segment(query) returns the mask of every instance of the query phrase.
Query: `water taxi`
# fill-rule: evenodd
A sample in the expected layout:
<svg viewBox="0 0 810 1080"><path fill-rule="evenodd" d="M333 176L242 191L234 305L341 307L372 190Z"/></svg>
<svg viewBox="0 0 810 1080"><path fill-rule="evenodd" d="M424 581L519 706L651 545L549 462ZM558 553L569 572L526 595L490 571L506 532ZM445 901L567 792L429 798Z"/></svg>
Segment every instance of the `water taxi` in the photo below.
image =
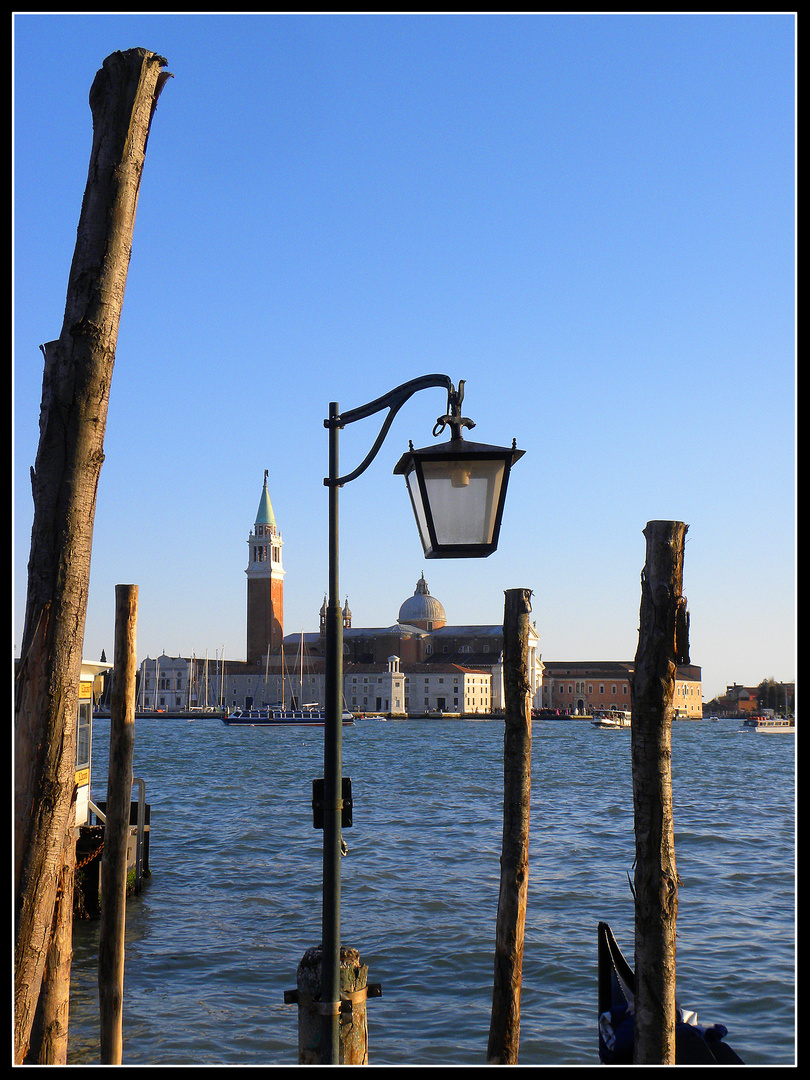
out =
<svg viewBox="0 0 810 1080"><path fill-rule="evenodd" d="M311 706L305 705L300 709L294 710L278 707L267 706L260 708L236 709L222 717L223 723L228 726L285 726L289 725L324 726L326 719L326 710L316 704ZM342 714L343 725L354 724L354 715L345 710Z"/></svg>
<svg viewBox="0 0 810 1080"><path fill-rule="evenodd" d="M597 728L610 729L630 729L631 725L631 714L628 712L615 710L600 716L592 720L592 724Z"/></svg>
<svg viewBox="0 0 810 1080"><path fill-rule="evenodd" d="M743 721L743 729L748 731L752 730L759 733L795 733L795 722L793 718L789 718L770 716L753 716Z"/></svg>

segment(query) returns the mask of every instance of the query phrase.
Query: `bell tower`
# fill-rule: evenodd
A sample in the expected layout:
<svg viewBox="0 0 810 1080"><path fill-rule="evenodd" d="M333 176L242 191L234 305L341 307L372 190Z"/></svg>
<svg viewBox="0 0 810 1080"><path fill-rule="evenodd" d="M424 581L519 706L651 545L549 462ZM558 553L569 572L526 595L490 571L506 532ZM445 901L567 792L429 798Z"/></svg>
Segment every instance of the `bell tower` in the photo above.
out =
<svg viewBox="0 0 810 1080"><path fill-rule="evenodd" d="M263 656L280 648L283 636L283 583L284 573L281 552L283 542L275 520L267 486L268 471L265 470L263 488L254 526L248 538L249 560L247 570L247 663L260 663Z"/></svg>

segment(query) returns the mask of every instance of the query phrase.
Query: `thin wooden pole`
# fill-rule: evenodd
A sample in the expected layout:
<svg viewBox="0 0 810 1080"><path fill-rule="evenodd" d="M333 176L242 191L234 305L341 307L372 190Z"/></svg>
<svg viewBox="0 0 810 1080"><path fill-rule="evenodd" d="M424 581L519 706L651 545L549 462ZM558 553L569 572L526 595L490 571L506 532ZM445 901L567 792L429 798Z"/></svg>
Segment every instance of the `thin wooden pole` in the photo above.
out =
<svg viewBox="0 0 810 1080"><path fill-rule="evenodd" d="M128 840L130 833L130 815L133 767L136 671L136 635L138 587L134 585L116 585L116 602L114 680L111 699L110 744L106 818L101 873L101 913L98 975L100 1010L100 1055L102 1064L121 1064L124 967L124 944Z"/></svg>
<svg viewBox="0 0 810 1080"><path fill-rule="evenodd" d="M531 589L513 589L505 592L504 631L504 686L505 708L504 763L504 818L501 863L501 876L496 929L496 943L493 1000L487 1059L489 1064L516 1064L518 1060L522 969L528 878L529 820L531 778L531 686L528 671L528 641Z"/></svg>
<svg viewBox="0 0 810 1080"><path fill-rule="evenodd" d="M635 967L636 975L634 1064L675 1064L675 942L678 894L672 809L671 759L671 725L677 664L688 663L688 618L682 590L684 548L687 525L673 521L649 521L645 529L646 559L642 580L639 639L632 682L632 715L631 746L636 854L634 887L635 897Z"/></svg>

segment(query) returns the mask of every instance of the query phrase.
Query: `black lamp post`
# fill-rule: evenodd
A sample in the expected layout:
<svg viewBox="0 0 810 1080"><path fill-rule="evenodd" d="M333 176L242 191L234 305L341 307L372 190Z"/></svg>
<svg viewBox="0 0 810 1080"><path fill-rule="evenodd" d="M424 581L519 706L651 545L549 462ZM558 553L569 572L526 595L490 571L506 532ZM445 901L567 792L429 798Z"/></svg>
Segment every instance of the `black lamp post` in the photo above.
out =
<svg viewBox="0 0 810 1080"><path fill-rule="evenodd" d="M399 409L415 392L430 387L445 387L448 394L447 414L436 421L434 436L450 425L452 433L450 441L420 450L408 449L393 471L405 476L426 558L486 557L496 550L510 467L525 452L516 449L465 442L460 430L475 424L460 414L465 385L461 381L457 392L448 376L436 374L413 379L372 402L341 415L336 402L329 403L329 417L323 422L329 433L329 476L323 481L329 490L329 588L326 619L326 663L323 808L323 877L321 1011L325 1022L320 1053L323 1064L339 1064L340 962L340 885L341 829L343 814L342 739L343 624L339 596L339 564L338 489L363 473L376 456ZM340 477L338 463L339 429L387 408L389 412L368 455L354 471Z"/></svg>

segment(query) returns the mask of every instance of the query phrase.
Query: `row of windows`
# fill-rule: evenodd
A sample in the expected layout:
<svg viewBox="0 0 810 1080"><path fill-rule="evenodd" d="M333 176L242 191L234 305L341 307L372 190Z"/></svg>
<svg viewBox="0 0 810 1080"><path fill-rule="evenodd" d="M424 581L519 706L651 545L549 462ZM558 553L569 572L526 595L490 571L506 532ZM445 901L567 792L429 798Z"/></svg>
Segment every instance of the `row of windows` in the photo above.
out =
<svg viewBox="0 0 810 1080"><path fill-rule="evenodd" d="M177 673L174 687L170 678L160 678L158 689L163 691L174 689L178 690L183 689L184 683L183 676ZM145 676L144 686L146 690L154 689L153 677Z"/></svg>
<svg viewBox="0 0 810 1080"><path fill-rule="evenodd" d="M687 696L696 695L700 692L700 688L698 684L683 683L677 685L675 692L683 696ZM582 682L578 682L574 684L568 684L568 694L586 692L586 683ZM628 693L628 684L622 684L621 692L626 696ZM587 693L591 695L594 691L593 684L588 683L587 686ZM611 689L611 693L615 695L618 691L617 684L612 684ZM565 684L559 684L559 694L565 694ZM605 684L599 684L599 694L605 694Z"/></svg>
<svg viewBox="0 0 810 1080"><path fill-rule="evenodd" d="M568 693L586 693L585 687L586 683L579 683L572 684L568 684ZM565 684L559 684L559 694L565 694ZM593 694L593 684L587 684L587 694ZM622 684L622 694L628 694L628 684ZM600 683L598 693L605 694L605 685ZM613 684L611 688L611 693L617 694L617 685Z"/></svg>
<svg viewBox="0 0 810 1080"><path fill-rule="evenodd" d="M461 645L457 651L462 654L471 654L475 651L471 645ZM441 651L446 654L455 651L451 644L444 644ZM429 642L425 644L425 654L432 654L433 650L433 644ZM489 644L485 644L481 647L480 651L486 654L490 652L490 648Z"/></svg>
<svg viewBox="0 0 810 1080"><path fill-rule="evenodd" d="M466 681L467 685L475 684L482 686L488 685L490 680L488 676L469 676ZM362 677L362 684L374 683L374 678ZM424 685L427 689L431 681L429 677L424 677ZM455 676L452 680L452 685L457 686L459 683L459 678ZM406 686L410 686L412 679L405 675ZM438 677L438 684L443 685L445 681L444 677ZM352 684L358 684L358 677L352 677ZM376 680L377 684L382 684L383 678L379 676ZM413 682L417 681L416 677L413 677Z"/></svg>

